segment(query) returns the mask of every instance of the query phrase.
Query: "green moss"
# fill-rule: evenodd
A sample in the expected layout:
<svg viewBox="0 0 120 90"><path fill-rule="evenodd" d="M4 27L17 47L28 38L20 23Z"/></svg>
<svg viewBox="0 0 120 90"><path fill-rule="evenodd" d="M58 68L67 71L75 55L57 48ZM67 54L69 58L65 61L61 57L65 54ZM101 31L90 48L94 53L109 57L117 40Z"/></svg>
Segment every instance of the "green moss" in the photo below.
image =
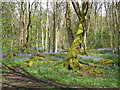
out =
<svg viewBox="0 0 120 90"><path fill-rule="evenodd" d="M90 74L93 76L97 76L102 74L102 71L95 68L90 68L90 72L91 70Z"/></svg>
<svg viewBox="0 0 120 90"><path fill-rule="evenodd" d="M85 14L84 16L85 12L81 10L80 13L82 18L84 18Z"/></svg>
<svg viewBox="0 0 120 90"><path fill-rule="evenodd" d="M37 56L36 56L35 55L33 59L38 60L43 60L45 58Z"/></svg>
<svg viewBox="0 0 120 90"><path fill-rule="evenodd" d="M38 60L42 60L46 57L43 55L37 54L39 55L35 55L28 57L31 59Z"/></svg>
<svg viewBox="0 0 120 90"><path fill-rule="evenodd" d="M3 55L3 58L11 58L17 56L14 54L6 54L8 55Z"/></svg>
<svg viewBox="0 0 120 90"><path fill-rule="evenodd" d="M79 24L79 26L78 30L76 34L76 36L79 36L82 32L83 34L83 25L81 24Z"/></svg>
<svg viewBox="0 0 120 90"><path fill-rule="evenodd" d="M52 60L50 61L43 61L44 64L54 62Z"/></svg>
<svg viewBox="0 0 120 90"><path fill-rule="evenodd" d="M58 61L60 59L52 58L52 61Z"/></svg>
<svg viewBox="0 0 120 90"><path fill-rule="evenodd" d="M73 44L75 45L76 44L82 43L82 39L81 41L80 37L76 37Z"/></svg>
<svg viewBox="0 0 120 90"><path fill-rule="evenodd" d="M106 64L111 65L115 64L116 63L112 60L107 60Z"/></svg>
<svg viewBox="0 0 120 90"><path fill-rule="evenodd" d="M91 66L95 66L95 64L93 63L87 63Z"/></svg>
<svg viewBox="0 0 120 90"><path fill-rule="evenodd" d="M79 24L79 29L83 29L83 25L81 24Z"/></svg>
<svg viewBox="0 0 120 90"><path fill-rule="evenodd" d="M116 63L112 60L108 59L103 59L99 61L100 64L107 65L112 65Z"/></svg>
<svg viewBox="0 0 120 90"><path fill-rule="evenodd" d="M36 54L33 56L37 56L45 58L45 55L41 54Z"/></svg>
<svg viewBox="0 0 120 90"><path fill-rule="evenodd" d="M79 35L84 32L83 31L82 29L78 29L78 31L76 35Z"/></svg>
<svg viewBox="0 0 120 90"><path fill-rule="evenodd" d="M9 71L9 68L4 65L3 64L2 69L5 70Z"/></svg>
<svg viewBox="0 0 120 90"><path fill-rule="evenodd" d="M30 67L34 64L39 63L37 61L33 60L25 60L21 65L21 67Z"/></svg>

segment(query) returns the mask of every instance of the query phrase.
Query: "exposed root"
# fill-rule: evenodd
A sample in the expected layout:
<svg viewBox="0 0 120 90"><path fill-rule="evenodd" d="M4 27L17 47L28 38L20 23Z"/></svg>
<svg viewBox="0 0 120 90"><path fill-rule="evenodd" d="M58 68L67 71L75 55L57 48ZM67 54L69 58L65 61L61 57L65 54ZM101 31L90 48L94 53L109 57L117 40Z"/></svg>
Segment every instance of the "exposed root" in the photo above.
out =
<svg viewBox="0 0 120 90"><path fill-rule="evenodd" d="M56 68L60 68L58 67L64 66L64 68L70 71L71 72L72 72L84 75L88 76L92 76L97 77L102 73L101 70L97 69L97 68L90 65L82 64L78 61L79 60L74 58L72 59L67 60L62 63L60 63L60 64L56 66Z"/></svg>

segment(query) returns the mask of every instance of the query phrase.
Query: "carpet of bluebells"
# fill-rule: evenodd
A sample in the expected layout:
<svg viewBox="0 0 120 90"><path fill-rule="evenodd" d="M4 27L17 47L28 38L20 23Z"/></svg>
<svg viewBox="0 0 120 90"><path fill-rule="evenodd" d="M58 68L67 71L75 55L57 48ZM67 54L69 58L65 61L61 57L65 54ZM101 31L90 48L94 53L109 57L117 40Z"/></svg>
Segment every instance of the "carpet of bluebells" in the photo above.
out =
<svg viewBox="0 0 120 90"><path fill-rule="evenodd" d="M113 54L111 49L107 48L102 48L98 49L92 49L87 51L88 55L78 55L78 58L80 62L87 63L92 63L97 64L97 68L101 69L102 73L102 74L96 77L88 75L89 76L76 73L71 72L65 69L64 68L63 66L57 67L60 63L64 62L64 60L66 56L66 52L56 53L37 53L43 55L46 57L42 60L38 60L36 64L35 62L32 66L24 67L26 71L36 76L41 78L45 78L51 80L68 84L73 84L82 86L93 87L120 87L119 82L119 71L120 67L118 65L120 58L118 54L117 55L117 51ZM10 58L1 58L4 65L5 64L11 66L19 66L25 63L24 62L24 61L31 60L30 57L34 55L36 53L31 53L33 54L18 54L14 57ZM102 60L108 60L106 59L112 60L115 62L113 65L109 65L98 63ZM3 69L3 72L5 72L7 71Z"/></svg>

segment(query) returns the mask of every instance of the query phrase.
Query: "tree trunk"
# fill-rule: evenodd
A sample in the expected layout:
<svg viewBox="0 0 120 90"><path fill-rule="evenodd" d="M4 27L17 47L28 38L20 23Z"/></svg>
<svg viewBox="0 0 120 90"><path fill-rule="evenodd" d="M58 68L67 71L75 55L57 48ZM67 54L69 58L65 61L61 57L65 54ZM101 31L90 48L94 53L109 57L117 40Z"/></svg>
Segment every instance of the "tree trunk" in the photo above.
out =
<svg viewBox="0 0 120 90"><path fill-rule="evenodd" d="M37 27L38 27L37 22L36 23L36 50L38 53L39 41L39 31Z"/></svg>
<svg viewBox="0 0 120 90"><path fill-rule="evenodd" d="M115 15L116 19L116 23L117 35L118 35L117 40L118 44L117 42L117 46L118 52L120 49L120 27L119 29L120 22L120 17L119 19L120 15L120 11L119 13L120 9L119 6L120 8L120 1L117 3L116 1L116 17ZM120 52L117 53L120 54Z"/></svg>
<svg viewBox="0 0 120 90"><path fill-rule="evenodd" d="M53 30L53 52L57 52L57 36L56 38L57 34L56 23L56 6L57 2L54 2L53 17L53 23L54 21Z"/></svg>
<svg viewBox="0 0 120 90"><path fill-rule="evenodd" d="M88 6L88 2L83 2L82 5L82 9L79 8L79 6L78 2L72 2L74 8L76 12L76 14L77 14L80 21L80 22L77 33L76 34L75 38L69 51L68 52L64 62L65 69L66 68L69 70L79 71L80 70L84 67L80 62L79 64L77 57L79 54L83 54L84 53L81 49L83 43L84 37L84 33L86 29L85 22L85 17L87 13Z"/></svg>
<svg viewBox="0 0 120 90"><path fill-rule="evenodd" d="M43 51L45 51L45 47L44 44L45 46L44 41L44 31L42 27L42 47Z"/></svg>
<svg viewBox="0 0 120 90"><path fill-rule="evenodd" d="M113 13L112 11L113 16L111 17L113 17L113 21L114 27L113 33L114 41L113 39L114 43L113 41L114 45L114 51L117 50L119 50L119 43L118 45L120 36L119 33L120 35L119 30L119 26L118 25L119 23L118 18L119 20L118 15L119 11L117 11L118 4L116 3L118 2L113 2ZM119 51L118 52L119 54Z"/></svg>
<svg viewBox="0 0 120 90"><path fill-rule="evenodd" d="M68 47L70 48L72 44L74 39L73 34L71 27L71 23L70 12L70 2L67 1L66 4L66 27L68 35L68 40L69 46Z"/></svg>
<svg viewBox="0 0 120 90"><path fill-rule="evenodd" d="M110 13L108 12L110 12L110 8L109 4L105 3L104 4L105 9L106 13L106 16L107 24L109 31L109 36L111 37L111 28L110 22L110 18L107 17L110 17ZM111 43L111 38L110 39L110 48L112 46ZM108 6L108 10L107 8Z"/></svg>
<svg viewBox="0 0 120 90"><path fill-rule="evenodd" d="M24 16L23 22L24 20L24 27L23 25L24 31L24 49L25 47L24 53L27 53L28 44L29 34L29 29L31 21L31 15L30 6L30 2L26 1L28 2L24 2L24 13L23 18Z"/></svg>
<svg viewBox="0 0 120 90"><path fill-rule="evenodd" d="M23 13L24 15L23 6L23 2L20 2L20 8L21 6L20 15L20 21L19 34L20 35L19 38L19 53L21 52L20 49L22 45L23 47L23 23L24 25L23 20Z"/></svg>
<svg viewBox="0 0 120 90"><path fill-rule="evenodd" d="M24 32L24 50L25 48L24 53L27 53L27 39L26 41L27 35L27 14L28 16L27 10L28 10L27 6L27 2L24 2L24 12L25 12L23 16L25 18L23 20L24 24L23 28Z"/></svg>
<svg viewBox="0 0 120 90"><path fill-rule="evenodd" d="M51 50L51 43L50 32L49 27L48 29L48 42L49 40L48 47L48 52L52 51Z"/></svg>
<svg viewBox="0 0 120 90"><path fill-rule="evenodd" d="M103 28L103 22L104 24L103 19L103 13L102 15L103 11L102 12L103 9L101 7L101 43L102 49L104 47L103 38L103 31L104 33Z"/></svg>
<svg viewBox="0 0 120 90"><path fill-rule="evenodd" d="M47 14L46 27L46 31L45 44L45 51L48 51L48 33L49 35L48 28L49 23L48 12L48 0L47 0L46 4L47 8Z"/></svg>
<svg viewBox="0 0 120 90"><path fill-rule="evenodd" d="M115 52L115 48L114 39L115 39L114 32L115 34L114 29L115 29L114 26L114 17L113 13L114 15L113 11L114 13L113 9L114 3L112 3L111 12L110 10L110 15L111 19L110 17L111 21L110 23L112 24L110 25L111 29L110 33L111 35L111 44L112 52L114 53Z"/></svg>
<svg viewBox="0 0 120 90"><path fill-rule="evenodd" d="M35 41L36 45L35 43L36 52L38 53L39 41L39 33L38 26L38 22L36 20L36 43ZM35 11L39 9L38 8L36 1L35 4ZM39 11L38 14L39 16ZM40 5L41 5L41 4L40 3Z"/></svg>

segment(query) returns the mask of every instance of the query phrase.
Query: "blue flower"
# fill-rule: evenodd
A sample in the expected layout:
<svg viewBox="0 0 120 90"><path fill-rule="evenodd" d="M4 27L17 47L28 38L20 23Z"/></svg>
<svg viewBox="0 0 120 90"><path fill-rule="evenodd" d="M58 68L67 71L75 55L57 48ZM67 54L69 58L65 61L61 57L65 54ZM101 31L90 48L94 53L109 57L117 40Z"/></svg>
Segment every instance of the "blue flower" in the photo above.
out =
<svg viewBox="0 0 120 90"><path fill-rule="evenodd" d="M97 57L89 55L88 56L86 55L78 55L78 59L79 57L88 58L97 59L101 59L101 57Z"/></svg>
<svg viewBox="0 0 120 90"><path fill-rule="evenodd" d="M17 56L32 56L34 54L17 54Z"/></svg>
<svg viewBox="0 0 120 90"><path fill-rule="evenodd" d="M89 49L92 50L112 50L109 48L100 48L98 49Z"/></svg>
<svg viewBox="0 0 120 90"><path fill-rule="evenodd" d="M39 54L64 54L64 52L62 53L56 53L52 52L50 53L44 52Z"/></svg>

